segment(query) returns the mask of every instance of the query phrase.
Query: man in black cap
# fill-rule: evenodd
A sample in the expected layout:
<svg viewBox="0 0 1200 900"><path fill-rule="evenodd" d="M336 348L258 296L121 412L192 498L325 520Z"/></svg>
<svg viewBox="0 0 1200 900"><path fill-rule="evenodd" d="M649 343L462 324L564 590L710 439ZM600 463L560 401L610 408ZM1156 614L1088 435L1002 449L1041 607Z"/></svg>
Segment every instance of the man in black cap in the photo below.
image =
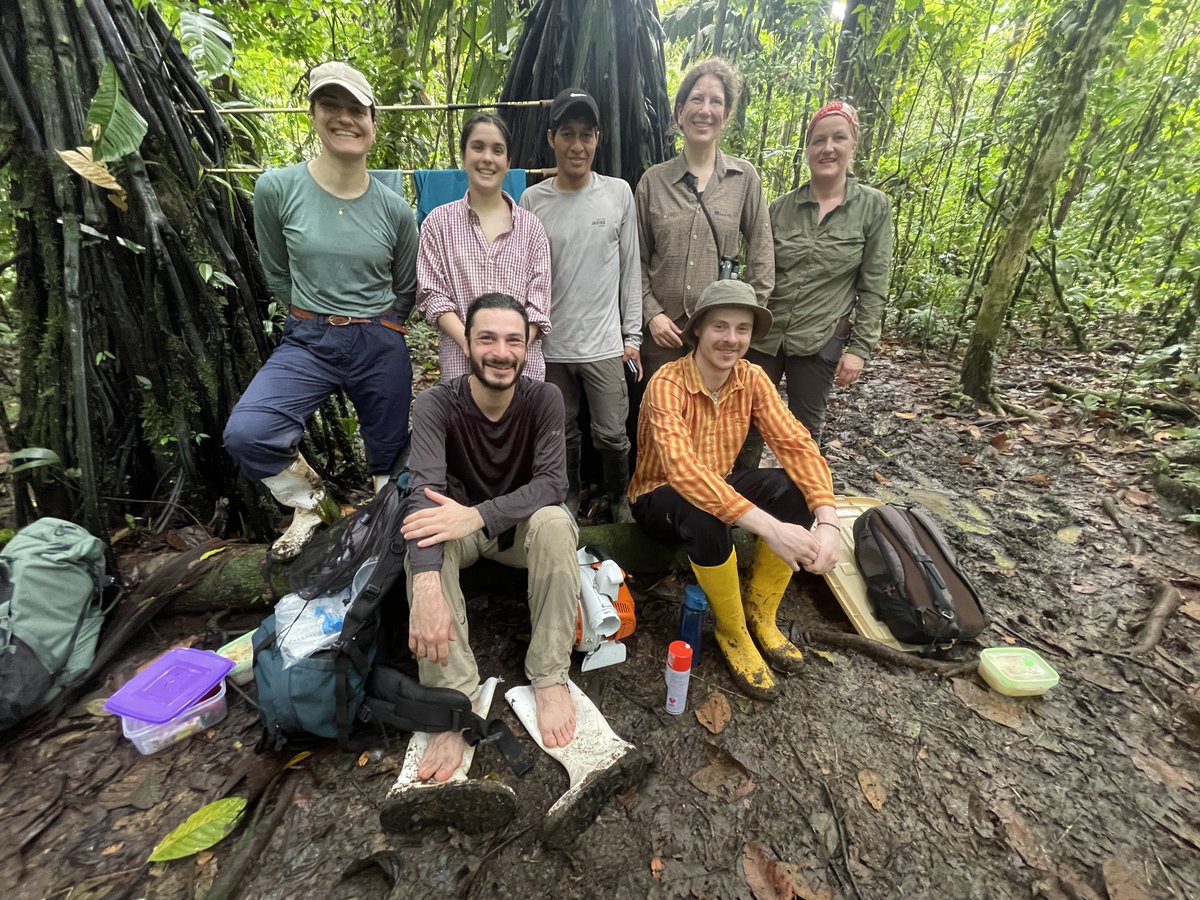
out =
<svg viewBox="0 0 1200 900"><path fill-rule="evenodd" d="M623 180L594 173L591 168L600 136L598 107L593 97L578 87L562 90L551 104L547 141L555 154L557 175L526 190L519 203L540 217L550 242L553 274L550 318L555 328L543 340L548 382L558 386L564 398L569 490L567 503L574 512L579 503L581 439L578 421L581 394L586 393L591 419L592 440L603 461L603 482L615 522L632 522L625 493L629 478L629 441L625 426L628 409L628 392L623 367L628 364L640 380L641 308L640 263L635 205L631 190Z"/></svg>

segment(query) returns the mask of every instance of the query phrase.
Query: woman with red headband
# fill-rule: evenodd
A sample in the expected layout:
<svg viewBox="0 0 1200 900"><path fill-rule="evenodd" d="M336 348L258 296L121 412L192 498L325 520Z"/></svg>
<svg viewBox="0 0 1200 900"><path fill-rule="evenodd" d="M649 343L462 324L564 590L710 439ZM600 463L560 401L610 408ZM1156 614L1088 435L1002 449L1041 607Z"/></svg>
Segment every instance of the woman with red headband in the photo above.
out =
<svg viewBox="0 0 1200 900"><path fill-rule="evenodd" d="M752 347L746 358L764 368L777 385L786 373L789 409L819 443L831 386L847 387L856 381L878 343L892 257L891 205L885 193L859 183L850 170L859 134L858 114L851 105L837 100L817 110L808 127L806 156L811 181L773 201L769 214L774 237L775 283L768 305L775 323L767 336ZM761 439L754 446L748 441L745 456L755 468L762 448Z"/></svg>

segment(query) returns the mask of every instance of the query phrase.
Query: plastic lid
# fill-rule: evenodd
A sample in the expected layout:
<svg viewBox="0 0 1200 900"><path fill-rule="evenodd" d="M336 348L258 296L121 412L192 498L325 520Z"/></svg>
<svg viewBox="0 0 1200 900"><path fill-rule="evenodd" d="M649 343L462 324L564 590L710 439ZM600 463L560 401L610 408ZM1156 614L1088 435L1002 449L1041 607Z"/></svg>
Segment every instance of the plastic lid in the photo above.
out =
<svg viewBox="0 0 1200 900"><path fill-rule="evenodd" d="M702 611L708 609L708 603L706 595L699 585L690 584L685 587L684 596L684 605L690 609Z"/></svg>
<svg viewBox="0 0 1200 900"><path fill-rule="evenodd" d="M186 648L173 648L157 658L109 698L104 705L105 709L115 714L157 724L168 722L209 693L235 665L233 661L212 652Z"/></svg>
<svg viewBox="0 0 1200 900"><path fill-rule="evenodd" d="M682 672L689 671L691 667L693 651L691 646L686 641L678 640L669 644L667 667L673 670Z"/></svg>

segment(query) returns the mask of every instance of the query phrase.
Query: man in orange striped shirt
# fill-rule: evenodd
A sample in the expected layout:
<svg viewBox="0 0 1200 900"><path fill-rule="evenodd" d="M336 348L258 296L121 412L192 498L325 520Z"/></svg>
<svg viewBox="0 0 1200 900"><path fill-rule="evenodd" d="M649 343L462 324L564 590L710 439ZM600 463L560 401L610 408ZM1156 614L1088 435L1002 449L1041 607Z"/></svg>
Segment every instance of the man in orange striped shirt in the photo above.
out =
<svg viewBox="0 0 1200 900"><path fill-rule="evenodd" d="M839 529L829 468L806 429L790 413L764 370L743 360L750 343L769 331L772 315L758 304L750 285L726 279L706 287L683 333L695 349L682 359L663 366L648 383L639 417L637 469L628 491L634 518L652 536L685 542L696 580L707 595L716 620L716 640L738 685L754 698L772 699L779 689L766 664L783 671L796 671L803 655L777 627L776 612L793 573L801 568L818 575L829 571L838 559ZM784 468L731 471L752 422L757 427ZM730 527L735 524L758 535L752 572L743 599Z"/></svg>

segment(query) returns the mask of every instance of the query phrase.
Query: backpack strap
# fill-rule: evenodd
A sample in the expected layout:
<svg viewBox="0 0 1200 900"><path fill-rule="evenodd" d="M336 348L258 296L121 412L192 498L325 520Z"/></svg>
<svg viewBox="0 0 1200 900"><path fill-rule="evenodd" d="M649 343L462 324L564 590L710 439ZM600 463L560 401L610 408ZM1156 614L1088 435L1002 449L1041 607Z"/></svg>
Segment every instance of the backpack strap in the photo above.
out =
<svg viewBox="0 0 1200 900"><path fill-rule="evenodd" d="M393 668L379 665L374 669L360 717L366 721L375 721L399 731L436 733L447 732L460 732L468 745L495 744L515 774L523 777L534 764L506 723L499 719L486 720L472 711L470 699L463 693L452 689L423 686L415 679Z"/></svg>
<svg viewBox="0 0 1200 900"><path fill-rule="evenodd" d="M903 549L918 565L935 610L942 621L937 629L931 629L935 635L935 644L943 634L955 626L957 618L948 586L936 565L919 543L906 516L890 503L876 508L879 515L901 544Z"/></svg>

